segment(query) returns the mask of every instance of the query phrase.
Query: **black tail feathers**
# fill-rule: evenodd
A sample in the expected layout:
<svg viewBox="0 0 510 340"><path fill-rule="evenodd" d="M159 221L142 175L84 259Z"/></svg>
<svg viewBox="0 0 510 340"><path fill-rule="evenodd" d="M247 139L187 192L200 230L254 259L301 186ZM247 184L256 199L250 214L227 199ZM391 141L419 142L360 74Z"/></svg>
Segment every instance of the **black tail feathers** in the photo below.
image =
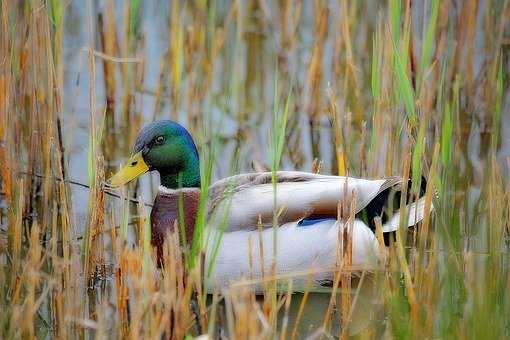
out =
<svg viewBox="0 0 510 340"><path fill-rule="evenodd" d="M383 224L387 222L394 213L399 210L400 206L402 192L401 188L401 184L382 190L369 204L356 215L356 218L363 220L368 225L371 230L375 232L376 226L374 220L375 217L380 217ZM417 199L411 191L412 182L409 178L407 195L405 203L406 205ZM426 179L422 176L421 178L420 187L418 198L424 196L426 191L427 183ZM394 237L394 232L383 233L385 245L389 245L390 237Z"/></svg>

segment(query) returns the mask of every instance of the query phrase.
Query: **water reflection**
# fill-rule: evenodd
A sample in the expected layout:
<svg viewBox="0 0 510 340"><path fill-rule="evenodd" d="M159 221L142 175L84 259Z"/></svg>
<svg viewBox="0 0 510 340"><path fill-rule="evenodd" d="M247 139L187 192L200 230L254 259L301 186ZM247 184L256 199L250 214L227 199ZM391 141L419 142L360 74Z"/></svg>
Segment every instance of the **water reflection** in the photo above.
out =
<svg viewBox="0 0 510 340"><path fill-rule="evenodd" d="M350 320L348 323L348 336L355 336L369 333L372 334L381 334L384 332L385 322L382 306L381 295L377 293L374 278L367 274L361 283L359 279L354 279L352 288L348 293L341 289L337 295L336 304L332 311L332 318L329 324L329 332L323 329L324 322L331 300L331 294L325 293L310 293L309 301L304 308L302 318L297 327L299 338L307 337L316 338L328 334L336 338L340 336L342 332L341 326L341 312L340 308L342 301L342 297L348 294L351 302ZM292 300L289 313L289 329L294 329L298 317L300 305L303 299L303 293L297 293L292 296Z"/></svg>

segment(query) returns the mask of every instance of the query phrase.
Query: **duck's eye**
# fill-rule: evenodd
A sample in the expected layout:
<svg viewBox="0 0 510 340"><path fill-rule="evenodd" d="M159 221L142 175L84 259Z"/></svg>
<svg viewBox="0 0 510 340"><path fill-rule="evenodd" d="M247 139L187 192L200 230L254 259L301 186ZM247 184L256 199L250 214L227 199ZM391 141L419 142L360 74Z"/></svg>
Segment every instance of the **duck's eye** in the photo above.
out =
<svg viewBox="0 0 510 340"><path fill-rule="evenodd" d="M155 138L154 143L157 145L161 145L163 144L165 139L164 140L164 136L159 136Z"/></svg>

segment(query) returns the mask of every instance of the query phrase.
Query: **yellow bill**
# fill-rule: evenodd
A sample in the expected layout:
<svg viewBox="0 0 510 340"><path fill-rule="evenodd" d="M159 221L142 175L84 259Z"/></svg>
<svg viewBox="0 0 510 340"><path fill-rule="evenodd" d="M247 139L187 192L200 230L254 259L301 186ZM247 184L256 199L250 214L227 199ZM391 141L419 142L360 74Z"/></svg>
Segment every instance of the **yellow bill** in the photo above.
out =
<svg viewBox="0 0 510 340"><path fill-rule="evenodd" d="M135 179L149 170L149 168L142 157L142 153L138 152L132 156L124 167L110 178L109 183L110 187L118 187L123 185Z"/></svg>

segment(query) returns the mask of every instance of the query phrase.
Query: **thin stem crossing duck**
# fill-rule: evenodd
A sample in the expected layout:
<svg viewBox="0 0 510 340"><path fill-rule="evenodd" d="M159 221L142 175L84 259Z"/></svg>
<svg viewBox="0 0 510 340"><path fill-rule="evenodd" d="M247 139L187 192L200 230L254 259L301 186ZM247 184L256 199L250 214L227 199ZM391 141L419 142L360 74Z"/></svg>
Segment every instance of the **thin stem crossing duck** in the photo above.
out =
<svg viewBox="0 0 510 340"><path fill-rule="evenodd" d="M382 231L386 237L398 229L400 222L398 207L389 207L394 201L399 202L402 180L399 176L373 180L349 177L330 176L294 171L279 171L274 174L270 172L241 174L220 180L210 186L208 192L205 252L205 273L207 285L211 290L224 288L243 278L260 280L269 275L283 276L298 272L312 271L312 286L321 286L332 282L333 271L338 265L338 251L344 230L348 231L352 244L352 266L361 269L374 269L381 254L375 232L374 216L382 219ZM174 229L179 222L184 223L185 236L189 243L193 236L200 199L201 185L199 155L191 134L178 123L168 120L161 120L149 124L141 130L136 140L132 156L124 167L110 179L110 186L115 187L123 185L150 171L159 171L161 183L151 213L152 243L161 261L163 243L168 232ZM424 218L424 196L408 205L406 226L413 226ZM340 202L349 207L354 220L338 219ZM294 287L305 287L311 275L301 275L294 278ZM390 217L390 209L395 209L395 213ZM261 290L260 284L253 289Z"/></svg>

